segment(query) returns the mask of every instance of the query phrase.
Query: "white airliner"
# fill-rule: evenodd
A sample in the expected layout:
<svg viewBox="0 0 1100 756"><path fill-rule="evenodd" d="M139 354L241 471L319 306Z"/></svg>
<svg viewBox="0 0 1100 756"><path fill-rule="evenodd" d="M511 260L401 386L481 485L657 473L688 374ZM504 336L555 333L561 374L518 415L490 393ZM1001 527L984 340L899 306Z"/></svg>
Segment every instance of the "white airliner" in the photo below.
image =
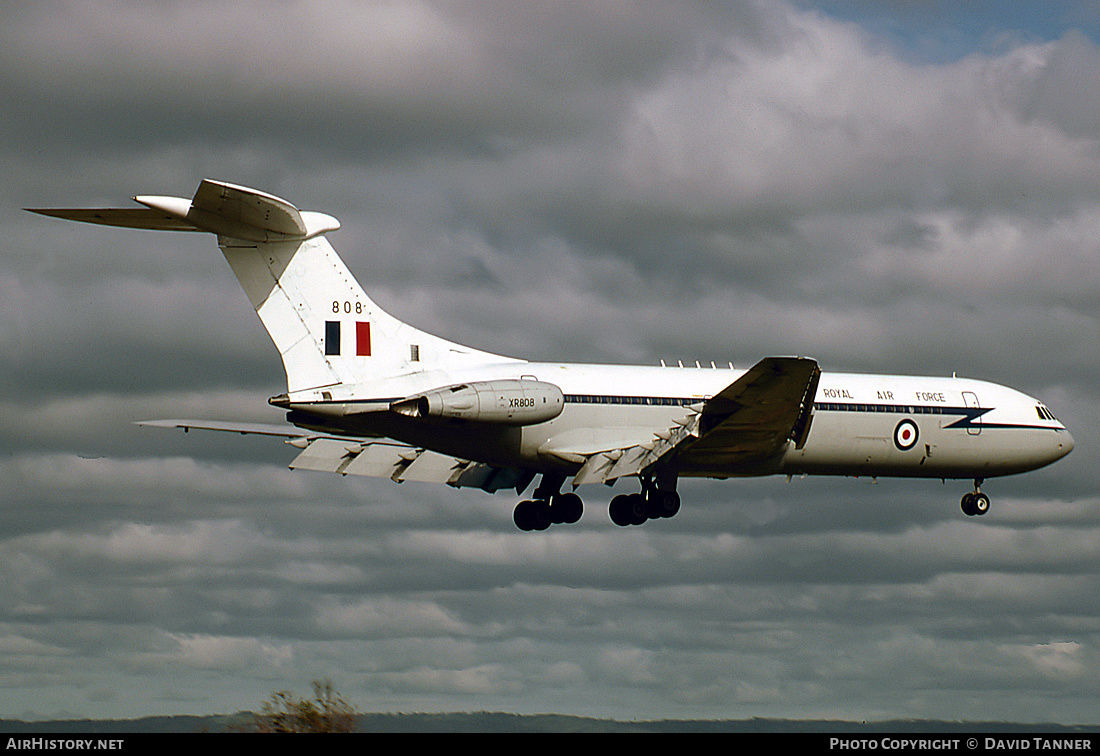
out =
<svg viewBox="0 0 1100 756"><path fill-rule="evenodd" d="M623 526L674 515L681 505L676 486L679 476L721 478L776 474L973 479L975 489L961 497L966 515L985 514L991 501L979 488L985 478L1021 473L1051 464L1073 450L1073 437L1041 402L1005 386L971 379L822 373L814 360L801 357L766 357L748 370L679 365L650 367L529 362L475 350L420 331L383 311L366 295L324 236L340 227L337 220L322 213L301 211L286 201L253 189L204 179L192 199L138 195L136 208L34 210L58 218L134 228L212 233L283 358L288 391L268 401L287 412L288 425L262 425L193 420L150 421L150 425L276 435L301 450L290 468L447 483L451 486L522 492L540 475L532 495L515 506L514 521L522 530L542 530L554 523L576 523L583 511L578 486L637 477L641 492L614 496L609 507L610 519Z"/></svg>

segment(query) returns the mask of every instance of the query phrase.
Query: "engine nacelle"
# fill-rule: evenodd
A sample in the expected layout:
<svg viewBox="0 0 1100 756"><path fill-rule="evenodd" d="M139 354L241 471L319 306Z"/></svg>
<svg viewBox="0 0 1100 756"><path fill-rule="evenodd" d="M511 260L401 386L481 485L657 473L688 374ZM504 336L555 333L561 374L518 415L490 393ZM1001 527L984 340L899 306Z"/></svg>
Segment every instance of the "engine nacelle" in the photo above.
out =
<svg viewBox="0 0 1100 756"><path fill-rule="evenodd" d="M532 380L505 379L460 384L439 389L393 403L391 410L413 417L436 417L515 426L531 425L552 420L564 410L564 397L560 388L553 384Z"/></svg>

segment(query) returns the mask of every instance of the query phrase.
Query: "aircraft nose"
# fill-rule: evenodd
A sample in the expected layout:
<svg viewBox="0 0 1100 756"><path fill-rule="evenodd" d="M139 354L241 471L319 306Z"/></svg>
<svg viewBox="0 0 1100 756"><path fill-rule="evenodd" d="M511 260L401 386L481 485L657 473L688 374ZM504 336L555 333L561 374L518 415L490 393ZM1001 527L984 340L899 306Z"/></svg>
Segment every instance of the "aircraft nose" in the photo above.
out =
<svg viewBox="0 0 1100 756"><path fill-rule="evenodd" d="M1048 458L1046 464L1050 464L1066 456L1073 450L1075 443L1073 438L1069 431L1063 428L1058 430L1048 442L1046 449Z"/></svg>
<svg viewBox="0 0 1100 756"><path fill-rule="evenodd" d="M1075 443L1071 434L1070 434L1068 430L1058 434L1058 444L1062 451L1059 455L1059 458L1068 454L1073 450Z"/></svg>

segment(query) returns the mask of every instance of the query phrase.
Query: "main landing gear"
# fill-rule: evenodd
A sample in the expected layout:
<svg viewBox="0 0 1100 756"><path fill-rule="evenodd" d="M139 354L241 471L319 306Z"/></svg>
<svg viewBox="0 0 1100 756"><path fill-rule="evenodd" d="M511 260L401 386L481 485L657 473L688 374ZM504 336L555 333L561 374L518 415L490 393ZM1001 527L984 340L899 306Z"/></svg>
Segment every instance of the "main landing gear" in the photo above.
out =
<svg viewBox="0 0 1100 756"><path fill-rule="evenodd" d="M519 529L525 531L543 531L553 524L570 524L578 522L583 512L583 503L577 494L559 492L565 476L545 476L529 500L519 501L513 512L513 521ZM652 478L642 477L642 493L615 496L610 503L609 512L611 520L618 526L640 525L651 519L668 518L674 516L680 509L680 498L675 489L675 478L661 480L663 485L655 484Z"/></svg>
<svg viewBox="0 0 1100 756"><path fill-rule="evenodd" d="M526 531L541 531L547 529L551 524L574 523L579 520L583 512L583 502L576 493L556 493L547 498L537 498L519 502L514 509L513 519L518 529Z"/></svg>
<svg viewBox="0 0 1100 756"><path fill-rule="evenodd" d="M544 475L531 500L525 500L518 503L514 509L513 518L514 522L519 529L525 531L541 531L546 529L552 524L570 524L578 522L583 513L583 502L576 493L560 493L560 488L564 481L564 476L556 476Z"/></svg>
<svg viewBox="0 0 1100 756"><path fill-rule="evenodd" d="M678 513L681 504L679 494L671 487L659 487L653 484L652 480L643 478L643 488L642 493L618 495L612 499L609 509L609 516L615 524L621 526L640 525L651 519L669 518Z"/></svg>
<svg viewBox="0 0 1100 756"><path fill-rule="evenodd" d="M980 488L982 481L981 477L974 480L975 491L966 493L962 496L961 503L962 511L968 516L984 515L989 510L991 502L989 496L982 492Z"/></svg>

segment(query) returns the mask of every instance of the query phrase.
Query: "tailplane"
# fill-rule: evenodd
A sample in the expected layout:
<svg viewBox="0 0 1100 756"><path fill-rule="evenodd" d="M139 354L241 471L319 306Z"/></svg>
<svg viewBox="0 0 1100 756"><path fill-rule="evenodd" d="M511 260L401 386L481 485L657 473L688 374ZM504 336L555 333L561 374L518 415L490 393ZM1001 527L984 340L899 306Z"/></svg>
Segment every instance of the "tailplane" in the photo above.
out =
<svg viewBox="0 0 1100 756"><path fill-rule="evenodd" d="M414 328L383 311L368 297L324 236L340 227L338 220L323 213L301 211L283 199L253 189L205 179L192 199L158 196L136 196L141 208L31 210L44 215L84 222L145 229L216 233L219 246L283 358L289 395L364 383L463 364L513 361L455 344Z"/></svg>

